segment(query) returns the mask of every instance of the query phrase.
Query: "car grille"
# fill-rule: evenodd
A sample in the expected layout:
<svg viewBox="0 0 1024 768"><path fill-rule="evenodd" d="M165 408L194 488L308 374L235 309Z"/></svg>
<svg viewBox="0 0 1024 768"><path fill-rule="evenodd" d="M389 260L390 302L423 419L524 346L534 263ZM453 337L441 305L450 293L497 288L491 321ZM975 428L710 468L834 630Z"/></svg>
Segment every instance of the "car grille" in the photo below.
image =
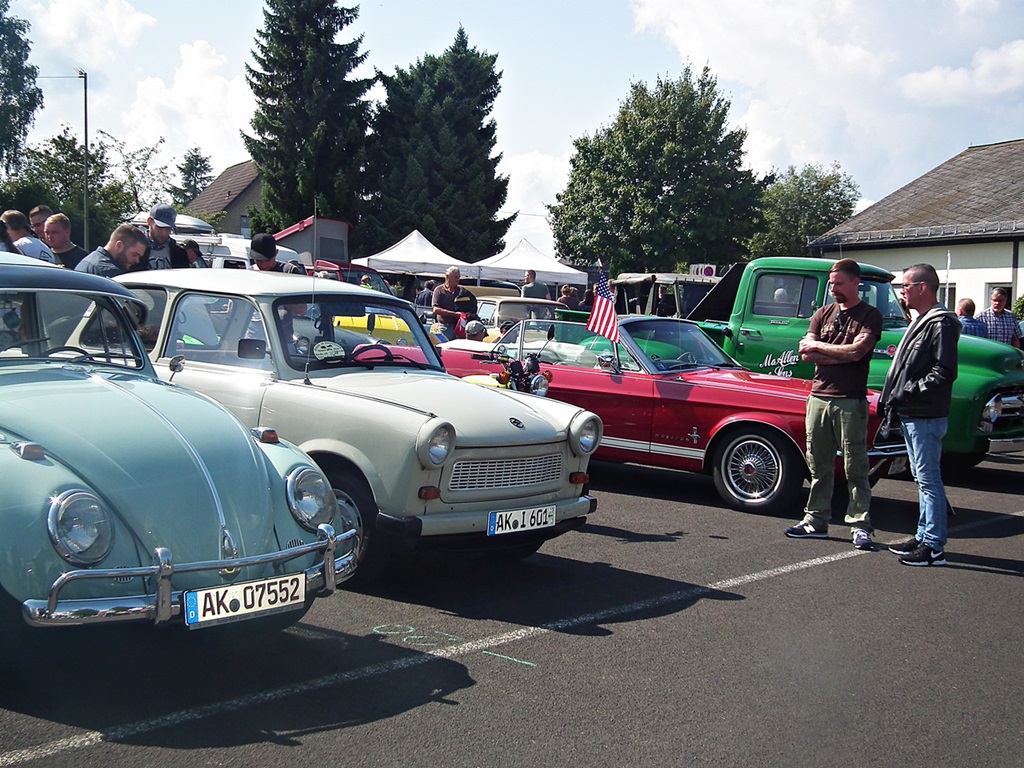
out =
<svg viewBox="0 0 1024 768"><path fill-rule="evenodd" d="M448 481L448 490L453 491L467 491L488 490L539 485L559 480L562 474L562 454L550 454L542 456L506 459L482 460L461 460L454 463Z"/></svg>

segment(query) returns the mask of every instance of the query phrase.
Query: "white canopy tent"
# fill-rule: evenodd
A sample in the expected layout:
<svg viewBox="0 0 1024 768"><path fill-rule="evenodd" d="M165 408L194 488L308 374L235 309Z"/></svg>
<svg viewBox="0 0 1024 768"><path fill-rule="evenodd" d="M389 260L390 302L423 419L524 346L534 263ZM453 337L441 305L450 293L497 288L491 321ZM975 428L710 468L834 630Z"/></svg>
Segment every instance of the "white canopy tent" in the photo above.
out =
<svg viewBox="0 0 1024 768"><path fill-rule="evenodd" d="M435 246L417 230L413 230L410 234L397 243L378 253L364 258L354 259L352 263L373 268L384 273L433 274L442 275L451 266L459 267L461 273L466 274L467 263L446 254Z"/></svg>
<svg viewBox="0 0 1024 768"><path fill-rule="evenodd" d="M572 268L541 252L525 239L521 239L517 244L507 251L477 262L462 270L463 275L469 277L478 276L482 278L522 281L526 269L535 269L537 281L541 283L587 285L588 277L586 272Z"/></svg>

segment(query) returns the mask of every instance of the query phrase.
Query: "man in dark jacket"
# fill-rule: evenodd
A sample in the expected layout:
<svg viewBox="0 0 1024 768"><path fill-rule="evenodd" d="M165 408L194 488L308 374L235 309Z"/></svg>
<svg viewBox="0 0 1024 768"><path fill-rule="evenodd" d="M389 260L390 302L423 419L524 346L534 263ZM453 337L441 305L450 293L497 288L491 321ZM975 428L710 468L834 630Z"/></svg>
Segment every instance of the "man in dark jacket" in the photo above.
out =
<svg viewBox="0 0 1024 768"><path fill-rule="evenodd" d="M152 207L147 222L147 233L148 247L146 252L135 267L129 271L143 271L157 269L175 269L191 267L186 251L171 237L176 221L176 213L170 204L162 203Z"/></svg>
<svg viewBox="0 0 1024 768"><path fill-rule="evenodd" d="M953 383L957 376L957 344L962 328L955 314L937 301L938 275L931 265L918 263L903 272L901 289L907 306L917 314L897 348L884 385L880 401L884 407L902 422L912 472L918 484L920 513L916 536L889 545L889 550L898 555L902 564L918 566L940 566L946 564L944 549L946 541L948 504L940 470L942 443L947 427Z"/></svg>

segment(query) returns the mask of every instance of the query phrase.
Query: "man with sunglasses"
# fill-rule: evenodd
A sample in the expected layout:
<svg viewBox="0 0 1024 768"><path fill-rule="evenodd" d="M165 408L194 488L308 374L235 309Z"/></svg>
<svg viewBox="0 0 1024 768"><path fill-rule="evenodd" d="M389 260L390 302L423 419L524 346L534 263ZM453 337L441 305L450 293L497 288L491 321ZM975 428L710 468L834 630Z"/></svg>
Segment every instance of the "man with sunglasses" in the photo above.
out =
<svg viewBox="0 0 1024 768"><path fill-rule="evenodd" d="M828 286L835 302L818 309L811 319L807 335L800 341L798 349L802 359L816 364L812 387L806 406L806 455L811 476L809 496L801 522L784 531L789 538L827 538L835 476L836 450L841 450L849 491L845 522L851 526L853 543L857 549L872 550L869 509L871 497L867 451L867 426L868 422L867 381L871 351L881 335L883 319L878 309L861 300L858 292L861 274L860 266L853 259L840 259L830 269Z"/></svg>
<svg viewBox="0 0 1024 768"><path fill-rule="evenodd" d="M899 556L902 564L916 566L941 566L946 564L944 549L946 541L948 504L941 476L940 461L950 408L953 382L957 377L958 354L957 347L961 326L955 314L937 301L939 278L933 266L919 263L904 270L901 287L906 305L917 313L897 348L883 388L880 403L899 418L902 423L912 473L918 485L920 510L917 531L913 537L891 544L888 549Z"/></svg>

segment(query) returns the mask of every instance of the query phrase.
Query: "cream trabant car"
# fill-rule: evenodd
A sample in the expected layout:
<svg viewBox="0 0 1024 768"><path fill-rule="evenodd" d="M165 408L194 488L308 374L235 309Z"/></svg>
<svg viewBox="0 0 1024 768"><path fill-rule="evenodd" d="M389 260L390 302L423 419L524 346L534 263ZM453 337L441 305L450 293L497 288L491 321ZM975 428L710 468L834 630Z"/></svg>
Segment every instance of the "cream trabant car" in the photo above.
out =
<svg viewBox="0 0 1024 768"><path fill-rule="evenodd" d="M516 558L534 553L545 540L582 525L597 502L586 493L588 463L602 436L602 421L586 409L519 394L474 386L448 375L408 302L368 289L311 277L224 270L167 270L134 273L117 278L150 308L142 336L161 376L214 397L248 426L271 421L282 436L305 450L327 475L342 507L350 508L362 523L359 573L365 578L378 570L400 545L485 549Z"/></svg>

